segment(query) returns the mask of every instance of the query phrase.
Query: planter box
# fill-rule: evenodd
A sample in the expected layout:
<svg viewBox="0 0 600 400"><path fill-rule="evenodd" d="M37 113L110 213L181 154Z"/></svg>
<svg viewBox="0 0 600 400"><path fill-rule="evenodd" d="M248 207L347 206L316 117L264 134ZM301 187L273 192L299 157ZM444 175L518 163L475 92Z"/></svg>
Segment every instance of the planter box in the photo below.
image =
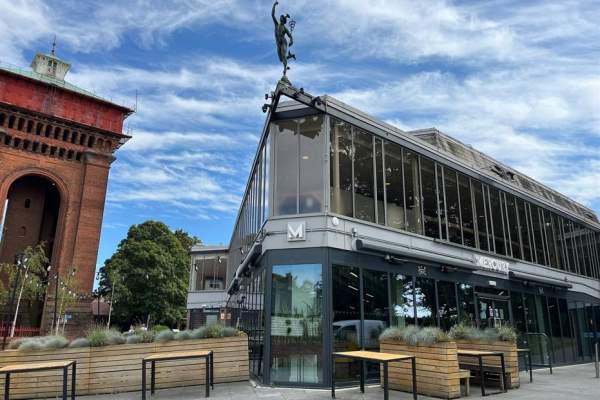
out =
<svg viewBox="0 0 600 400"><path fill-rule="evenodd" d="M508 389L514 389L520 387L518 359L517 346L516 342L476 342L460 340L457 340L456 343L459 350L470 350L487 351L504 352L506 373L510 374L510 378L508 381ZM484 365L493 366L500 366L500 361L499 357L484 357Z"/></svg>
<svg viewBox="0 0 600 400"><path fill-rule="evenodd" d="M421 345L413 346L395 341L385 341L380 343L380 352L410 355L416 356L417 381L417 390L419 394L446 399L453 399L461 396L460 387L459 369L457 355L457 346L455 342L442 342L430 345ZM412 380L411 365L409 361L389 364L389 385L390 389L412 392Z"/></svg>
<svg viewBox="0 0 600 400"><path fill-rule="evenodd" d="M148 355L155 353L181 351L210 350L214 351L214 375L215 383L245 381L249 379L248 344L247 336L235 337L168 342L163 344L157 343L109 346L100 348L89 348L67 349L26 353L10 350L0 352L0 367L12 364L70 359L77 361L77 395L100 394L108 394L141 390L141 360ZM38 398L53 398L62 394L62 371L49 371L38 373L15 374L11 376L11 399ZM156 366L156 388L161 389L204 384L205 366L202 359L158 362ZM4 393L4 374L0 378L0 394Z"/></svg>

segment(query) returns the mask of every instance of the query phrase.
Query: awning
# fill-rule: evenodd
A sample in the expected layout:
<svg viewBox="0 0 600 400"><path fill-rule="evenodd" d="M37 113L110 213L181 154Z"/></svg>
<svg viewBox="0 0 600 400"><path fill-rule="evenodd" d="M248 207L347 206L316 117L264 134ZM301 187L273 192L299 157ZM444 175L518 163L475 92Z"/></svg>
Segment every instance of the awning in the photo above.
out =
<svg viewBox="0 0 600 400"><path fill-rule="evenodd" d="M511 271L509 274L510 279L520 280L525 282L529 282L538 285L549 286L556 287L564 289L570 289L574 286L561 280L549 278L533 277L529 275L518 272Z"/></svg>
<svg viewBox="0 0 600 400"><path fill-rule="evenodd" d="M418 260L423 260L433 262L440 265L450 267L456 267L472 271L478 269L471 261L463 259L449 257L439 254L426 253L426 252L403 247L381 244L362 239L355 239L354 243L356 250L360 251L363 250L375 252L385 255L397 255L414 259L405 261L418 262Z"/></svg>

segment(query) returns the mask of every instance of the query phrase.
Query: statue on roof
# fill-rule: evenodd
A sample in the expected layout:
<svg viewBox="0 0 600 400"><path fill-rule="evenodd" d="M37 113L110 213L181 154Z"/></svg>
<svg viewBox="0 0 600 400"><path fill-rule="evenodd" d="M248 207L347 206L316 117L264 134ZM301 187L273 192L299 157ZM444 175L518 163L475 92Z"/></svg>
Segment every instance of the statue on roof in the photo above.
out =
<svg viewBox="0 0 600 400"><path fill-rule="evenodd" d="M284 68L282 80L289 83L287 76L287 72L290 68L288 65L288 60L292 59L296 60L296 56L289 51L289 47L293 46L293 37L291 31L293 31L293 25L294 21L291 21L290 25L290 29L286 26L289 18L291 18L289 14L281 15L278 22L276 15L276 7L279 3L275 0L272 10L272 18L275 25L275 36L279 60L282 62ZM289 44L286 37L289 37Z"/></svg>

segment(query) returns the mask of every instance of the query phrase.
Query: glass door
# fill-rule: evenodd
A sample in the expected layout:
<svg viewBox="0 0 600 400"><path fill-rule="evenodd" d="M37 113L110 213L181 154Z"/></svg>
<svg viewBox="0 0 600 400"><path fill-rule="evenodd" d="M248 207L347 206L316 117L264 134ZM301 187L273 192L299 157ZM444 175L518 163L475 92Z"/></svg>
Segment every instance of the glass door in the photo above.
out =
<svg viewBox="0 0 600 400"><path fill-rule="evenodd" d="M510 323L508 307L508 300L492 298L489 298L478 296L478 309L481 328L497 328L505 325L509 325Z"/></svg>

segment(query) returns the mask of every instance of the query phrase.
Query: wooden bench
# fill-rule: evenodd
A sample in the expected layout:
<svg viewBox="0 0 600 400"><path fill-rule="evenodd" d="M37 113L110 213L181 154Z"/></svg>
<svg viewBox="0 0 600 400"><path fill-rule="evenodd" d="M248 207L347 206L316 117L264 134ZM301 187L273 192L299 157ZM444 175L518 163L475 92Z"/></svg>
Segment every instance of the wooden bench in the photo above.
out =
<svg viewBox="0 0 600 400"><path fill-rule="evenodd" d="M459 377L462 385L463 382L464 384L465 389L464 394L467 398L470 394L470 380L471 374L470 370L464 369L460 369L459 372Z"/></svg>
<svg viewBox="0 0 600 400"><path fill-rule="evenodd" d="M10 375L16 373L23 373L43 371L59 369L63 370L63 392L62 396L63 400L67 400L67 380L69 367L72 367L71 400L75 400L76 388L76 361L72 360L66 360L62 361L58 361L34 363L30 363L10 365L0 368L0 374L5 374L5 384L4 399L9 400L10 384Z"/></svg>
<svg viewBox="0 0 600 400"><path fill-rule="evenodd" d="M146 400L146 364L151 362L151 396L155 391L155 365L157 361L167 361L189 359L200 358L200 359L204 358L206 363L205 374L205 397L210 397L210 388L214 388L214 366L213 351L189 351L187 352L174 352L153 354L144 358L142 361L142 400Z"/></svg>
<svg viewBox="0 0 600 400"><path fill-rule="evenodd" d="M364 373L365 370L364 365L365 362L375 362L379 364L383 364L383 380L384 400L389 400L388 373L388 362L395 362L411 360L412 365L412 381L413 399L417 400L416 360L415 356L399 354L386 353L367 351L350 351L346 352L333 352L332 354L331 397L335 399L335 358L346 358L361 361L360 388L361 392L364 393L365 374Z"/></svg>
<svg viewBox="0 0 600 400"><path fill-rule="evenodd" d="M463 357L463 361L459 361L459 368L469 370L479 374L482 396L483 397L488 395L485 390L485 374L490 373L499 375L499 379L502 393L507 391L507 376L504 357L504 353L502 352L483 351L473 350L459 350L457 354L459 358ZM500 357L500 365L498 366L484 365L483 361L484 357ZM478 360L478 364L470 363L464 361L465 356L467 358L475 358Z"/></svg>

